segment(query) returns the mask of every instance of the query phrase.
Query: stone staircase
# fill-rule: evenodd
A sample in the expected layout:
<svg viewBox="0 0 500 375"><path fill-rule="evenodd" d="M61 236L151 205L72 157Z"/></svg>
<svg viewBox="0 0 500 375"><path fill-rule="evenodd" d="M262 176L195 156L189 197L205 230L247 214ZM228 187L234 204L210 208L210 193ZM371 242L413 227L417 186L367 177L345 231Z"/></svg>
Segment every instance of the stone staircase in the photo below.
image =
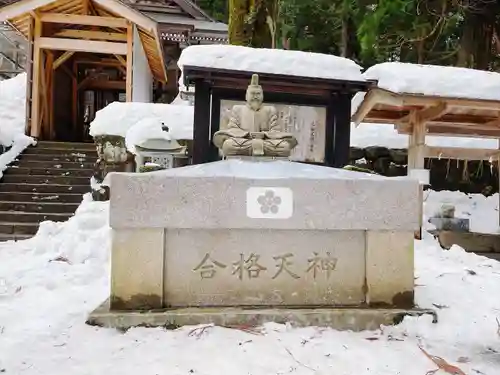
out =
<svg viewBox="0 0 500 375"><path fill-rule="evenodd" d="M4 171L4 175L0 182L0 241L25 239L31 237L37 232L40 222L47 220L56 221L65 221L74 214L82 199L82 195L90 191L90 181L97 156L94 144L80 143L46 142L41 141L34 147L30 147L23 152L16 161Z"/></svg>

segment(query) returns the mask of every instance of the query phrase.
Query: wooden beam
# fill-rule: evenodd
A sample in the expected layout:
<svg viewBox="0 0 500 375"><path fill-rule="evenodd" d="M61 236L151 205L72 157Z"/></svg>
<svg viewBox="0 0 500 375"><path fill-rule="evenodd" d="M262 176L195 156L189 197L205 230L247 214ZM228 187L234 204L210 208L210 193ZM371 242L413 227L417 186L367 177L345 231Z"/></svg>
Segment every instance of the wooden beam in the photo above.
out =
<svg viewBox="0 0 500 375"><path fill-rule="evenodd" d="M35 43L33 47L33 69L32 73L33 77L32 84L32 92L31 115L31 131L30 135L33 137L38 138L40 134L40 112L39 108L40 100L40 95L39 91L40 85L40 72L41 50L39 46ZM34 18L34 40L40 37L41 33L41 23L39 18Z"/></svg>
<svg viewBox="0 0 500 375"><path fill-rule="evenodd" d="M497 116L487 116L468 113L468 114L448 113L443 115L439 118L427 121L427 125L446 124L454 126L486 126L486 124L493 122L497 120ZM376 110L375 110L372 110L364 121L373 122L377 121L383 123L404 124L399 120L408 114L407 111ZM489 126L492 128L499 128L496 126Z"/></svg>
<svg viewBox="0 0 500 375"><path fill-rule="evenodd" d="M119 15L149 32L152 33L157 29L157 23L148 17L147 17L138 11L122 3L117 1L101 0L93 0L93 2L101 7L105 10L109 11L115 14Z"/></svg>
<svg viewBox="0 0 500 375"><path fill-rule="evenodd" d="M352 117L352 121L356 127L363 121L376 104L376 98L374 92L370 91L370 92L366 93L362 99L359 98L360 95L364 95L362 93L358 93L354 98L355 100L357 95L358 96L357 100L361 100L361 102L356 110L356 111Z"/></svg>
<svg viewBox="0 0 500 375"><path fill-rule="evenodd" d="M106 17L86 15L63 14L59 13L44 13L40 15L41 22L50 23L70 24L75 25L98 26L114 28L127 28L127 20L123 18Z"/></svg>
<svg viewBox="0 0 500 375"><path fill-rule="evenodd" d="M378 89L372 89L366 94L361 103L352 117L352 120L355 124L357 126L364 121L366 117L370 112L376 105L381 104L396 107L403 107L403 100L396 95L387 91Z"/></svg>
<svg viewBox="0 0 500 375"><path fill-rule="evenodd" d="M418 111L416 115L419 122L428 122L441 117L447 113L449 109L448 105L444 102L437 103L438 104L424 108ZM411 113L397 120L400 123L405 123L410 121Z"/></svg>
<svg viewBox="0 0 500 375"><path fill-rule="evenodd" d="M500 111L500 101L476 99L472 99L454 98L434 96L417 95L399 94L405 106L424 106L422 107L432 106L440 102L445 101L449 107L466 109L487 110L493 110Z"/></svg>
<svg viewBox="0 0 500 375"><path fill-rule="evenodd" d="M447 147L425 146L424 153L426 158L445 159L477 160L484 160L497 159L500 155L500 150L488 149L467 148L455 147Z"/></svg>
<svg viewBox="0 0 500 375"><path fill-rule="evenodd" d="M131 103L132 99L132 92L133 86L132 88L133 72L133 51L134 37L134 33L135 25L129 24L127 31L127 42L126 71L126 101Z"/></svg>
<svg viewBox="0 0 500 375"><path fill-rule="evenodd" d="M83 13L84 15L88 15L90 10L90 5L89 7L90 0L82 0Z"/></svg>
<svg viewBox="0 0 500 375"><path fill-rule="evenodd" d="M85 52L107 54L127 55L127 44L123 43L96 41L79 40L58 38L39 37L35 39L35 45L38 45L38 48L56 50L79 52Z"/></svg>
<svg viewBox="0 0 500 375"><path fill-rule="evenodd" d="M53 2L53 0L26 0L24 1L19 1L3 7L0 10L0 21L6 21L20 16L24 14L28 13L33 10L44 6Z"/></svg>
<svg viewBox="0 0 500 375"><path fill-rule="evenodd" d="M120 62L114 59L107 59L95 60L79 59L80 58L76 59L76 63L79 65L89 65L106 66L110 66L114 67L121 66Z"/></svg>
<svg viewBox="0 0 500 375"><path fill-rule="evenodd" d="M482 129L466 128L458 129L455 127L443 125L433 126L435 125L427 125L427 135L431 135L451 137L484 138L491 138L496 139L500 138L500 129ZM406 128L400 129L400 134L408 134L412 133Z"/></svg>
<svg viewBox="0 0 500 375"><path fill-rule="evenodd" d="M115 55L116 59L124 66L126 67L127 65L126 58L125 60L122 56L118 55Z"/></svg>
<svg viewBox="0 0 500 375"><path fill-rule="evenodd" d="M500 118L497 119L493 120L492 120L484 124L485 126L494 127L500 128Z"/></svg>
<svg viewBox="0 0 500 375"><path fill-rule="evenodd" d="M55 60L53 64L52 69L55 70L72 56L75 52L71 51L65 51L64 53Z"/></svg>
<svg viewBox="0 0 500 375"><path fill-rule="evenodd" d="M89 80L82 88L82 89L86 89L107 90L126 90L126 83L125 81L121 81L93 80Z"/></svg>
<svg viewBox="0 0 500 375"><path fill-rule="evenodd" d="M98 31L83 30L67 29L63 29L55 34L54 36L59 37L74 38L96 40L115 41L119 41L126 42L127 38L126 34Z"/></svg>

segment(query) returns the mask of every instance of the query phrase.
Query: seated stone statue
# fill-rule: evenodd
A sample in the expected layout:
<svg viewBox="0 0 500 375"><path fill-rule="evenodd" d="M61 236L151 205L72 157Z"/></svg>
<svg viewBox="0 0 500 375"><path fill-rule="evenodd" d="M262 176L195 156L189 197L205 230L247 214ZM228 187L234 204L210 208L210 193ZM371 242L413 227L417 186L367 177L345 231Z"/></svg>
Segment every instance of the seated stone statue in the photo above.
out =
<svg viewBox="0 0 500 375"><path fill-rule="evenodd" d="M236 105L231 109L228 125L226 129L221 129L214 134L213 142L222 152L224 156L242 155L243 156L255 156L288 157L293 149L297 145L297 141L293 134L284 132L278 120L277 112L275 107L263 105L263 91L261 87L258 83L258 75L254 74L246 92L246 104L242 105Z"/></svg>

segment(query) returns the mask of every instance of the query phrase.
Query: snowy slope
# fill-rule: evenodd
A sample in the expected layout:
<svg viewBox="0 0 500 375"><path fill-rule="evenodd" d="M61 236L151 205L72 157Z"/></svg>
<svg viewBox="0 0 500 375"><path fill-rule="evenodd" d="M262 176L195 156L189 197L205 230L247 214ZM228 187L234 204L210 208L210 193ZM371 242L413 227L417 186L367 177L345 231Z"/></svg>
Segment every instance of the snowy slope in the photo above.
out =
<svg viewBox="0 0 500 375"><path fill-rule="evenodd" d="M426 236L423 241L416 241L416 298L420 306L437 308L441 322L434 326L428 317L407 319L400 326L384 328L374 332L351 333L313 327L297 329L271 323L264 326L260 335L219 327L210 327L204 330L187 327L175 330L136 328L123 333L115 330L91 327L84 324L87 314L107 297L109 292L109 231L107 219L108 204L86 200L73 218L66 223L44 223L39 234L33 239L16 243L0 243L0 371L7 374L50 375L68 374L173 375L184 374L221 375L317 374L328 375L422 375L437 368L418 348L419 343L431 354L439 356L458 366L467 374L498 375L500 366L500 338L497 334L496 317L500 318L500 301L497 297L500 284L500 263L466 253L457 247L447 252L440 249L433 238Z"/></svg>
<svg viewBox="0 0 500 375"><path fill-rule="evenodd" d="M16 159L16 158L24 149L30 145L35 144L35 142L32 138L25 135L25 115L26 81L26 74L23 73L11 79L0 81L0 145L7 147L11 147L9 151L0 155L0 178L7 165Z"/></svg>

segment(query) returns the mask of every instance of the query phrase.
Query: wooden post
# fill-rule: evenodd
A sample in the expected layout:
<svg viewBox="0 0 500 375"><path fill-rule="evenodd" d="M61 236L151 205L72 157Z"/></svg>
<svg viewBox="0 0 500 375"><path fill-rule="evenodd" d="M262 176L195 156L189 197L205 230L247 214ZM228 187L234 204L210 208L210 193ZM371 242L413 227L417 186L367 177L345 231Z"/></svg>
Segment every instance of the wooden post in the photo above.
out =
<svg viewBox="0 0 500 375"><path fill-rule="evenodd" d="M53 120L53 68L54 56L52 51L46 51L47 55L46 62L46 72L45 70L46 75L45 79L46 85L46 92L48 112L47 122L46 126L48 127L48 136L52 141L55 135L54 131Z"/></svg>
<svg viewBox="0 0 500 375"><path fill-rule="evenodd" d="M207 81L199 80L195 84L195 96L193 142L193 151L192 164L200 164L209 161L210 145L210 115L211 111L210 86Z"/></svg>
<svg viewBox="0 0 500 375"><path fill-rule="evenodd" d="M341 168L349 163L350 144L351 104L351 94L343 93L337 97L336 107L334 139L333 162L333 166L336 168Z"/></svg>
<svg viewBox="0 0 500 375"><path fill-rule="evenodd" d="M43 105L42 109L43 116L41 116L41 135L45 137L49 136L47 127L48 123L49 116L48 95L46 68L47 63L48 55L47 51L43 52L42 50L41 57L41 65L40 70L41 82L41 87L42 105Z"/></svg>
<svg viewBox="0 0 500 375"><path fill-rule="evenodd" d="M41 22L38 17L34 17L34 36L35 44L34 42L33 64L33 68L32 93L31 116L31 136L37 138L39 137L40 133L40 96L39 87L40 89L40 72L41 54L41 50L36 41L36 38L41 36Z"/></svg>
<svg viewBox="0 0 500 375"><path fill-rule="evenodd" d="M77 65L76 60L73 60L72 69L72 116L73 122L72 126L74 136L77 132L78 124L78 109L79 105L78 100L78 84L77 80L78 74L78 69Z"/></svg>
<svg viewBox="0 0 500 375"><path fill-rule="evenodd" d="M133 78L133 52L134 32L135 26L129 23L127 30L127 46L126 65L127 63L126 70L126 102L132 102Z"/></svg>
<svg viewBox="0 0 500 375"><path fill-rule="evenodd" d="M412 131L409 142L408 153L408 170L407 174L410 175L412 170L417 169L424 169L425 165L425 135L426 129L425 122L421 121L416 110L410 112L410 124ZM418 196L417 198L419 203L419 225L420 229L415 233L415 238L420 239L422 238L423 215L423 186L420 184Z"/></svg>
<svg viewBox="0 0 500 375"><path fill-rule="evenodd" d="M26 116L25 133L30 135L31 127L31 114L32 100L33 64L34 33L34 21L32 16L29 16L27 53L26 68Z"/></svg>
<svg viewBox="0 0 500 375"><path fill-rule="evenodd" d="M209 144L210 148L210 152L209 161L216 161L220 159L219 155L219 151L217 147L212 142L214 134L220 129L221 99L220 93L215 90L212 90L212 97L211 101L212 105L211 111L210 130Z"/></svg>
<svg viewBox="0 0 500 375"><path fill-rule="evenodd" d="M338 95L330 93L326 109L325 132L325 139L324 160L324 164L331 167L334 167L335 157L334 151L335 147L335 130L336 108L338 101Z"/></svg>

